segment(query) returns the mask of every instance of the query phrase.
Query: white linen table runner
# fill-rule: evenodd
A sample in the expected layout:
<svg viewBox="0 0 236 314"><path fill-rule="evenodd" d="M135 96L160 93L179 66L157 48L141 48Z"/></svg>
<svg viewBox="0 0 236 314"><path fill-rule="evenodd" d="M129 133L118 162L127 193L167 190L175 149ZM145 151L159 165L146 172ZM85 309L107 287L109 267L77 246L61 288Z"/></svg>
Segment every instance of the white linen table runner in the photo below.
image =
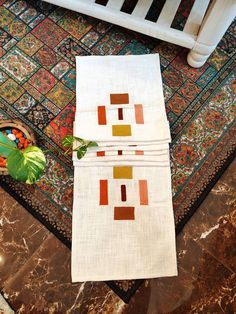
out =
<svg viewBox="0 0 236 314"><path fill-rule="evenodd" d="M169 154L170 131L165 109L159 60L159 54L137 56L102 56L76 57L77 77L76 86L77 90L76 111L74 127L74 135L89 140L97 141L99 146L90 148L85 156L80 160L73 153L74 175L73 225L72 230L72 282L152 278L177 275L177 270L175 240L175 230L172 203L170 161Z"/></svg>

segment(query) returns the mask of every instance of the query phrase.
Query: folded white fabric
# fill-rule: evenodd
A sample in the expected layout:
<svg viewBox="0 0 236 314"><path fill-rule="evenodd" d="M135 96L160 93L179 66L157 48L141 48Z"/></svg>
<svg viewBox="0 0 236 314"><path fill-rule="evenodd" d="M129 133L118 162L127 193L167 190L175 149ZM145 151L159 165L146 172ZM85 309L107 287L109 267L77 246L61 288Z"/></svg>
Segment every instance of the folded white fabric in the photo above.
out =
<svg viewBox="0 0 236 314"><path fill-rule="evenodd" d="M76 57L77 68L79 72L76 83L78 93L77 94L75 125L74 133L81 137L96 140L99 145L110 145L113 143L118 145L122 143L128 144L132 144L145 142L146 144L156 141L163 141L170 142L170 132L165 110L161 76L159 64L159 54L136 56L109 56L103 57L99 56L81 57Z"/></svg>
<svg viewBox="0 0 236 314"><path fill-rule="evenodd" d="M156 155L143 155L145 154L139 155L135 155L133 151L132 153L134 154L122 155L110 156L106 155L99 158L97 155L93 157L88 157L81 159L83 160L78 160L74 161L74 166L81 166L82 164L89 163L91 166L95 164L106 165L107 161L109 163L113 162L118 164L120 162L128 163L133 162L139 162L141 166L143 161L144 162L149 162L147 161L153 162L160 165L163 163L169 162L169 152L168 150L159 154L156 151Z"/></svg>
<svg viewBox="0 0 236 314"><path fill-rule="evenodd" d="M101 167L75 167L75 179L72 244L72 281L91 281L151 278L177 275L174 224L172 209L170 182L170 167L138 167L132 166L125 168Z"/></svg>
<svg viewBox="0 0 236 314"><path fill-rule="evenodd" d="M171 180L169 153L170 132L165 110L159 60L159 56L156 54L140 56L104 56L76 57L77 75L77 96L76 113L74 127L74 135L90 140L97 141L99 146L90 148L85 156L79 161L73 153L74 173L74 191L73 214L72 243L72 281L120 280L125 279L151 278L177 275L174 222L172 205Z"/></svg>

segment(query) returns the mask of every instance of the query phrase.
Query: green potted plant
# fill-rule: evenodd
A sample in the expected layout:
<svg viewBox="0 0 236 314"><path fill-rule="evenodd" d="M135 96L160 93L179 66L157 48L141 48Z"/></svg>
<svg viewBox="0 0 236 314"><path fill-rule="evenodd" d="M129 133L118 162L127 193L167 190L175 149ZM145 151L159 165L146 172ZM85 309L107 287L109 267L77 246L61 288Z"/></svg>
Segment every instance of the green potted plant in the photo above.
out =
<svg viewBox="0 0 236 314"><path fill-rule="evenodd" d="M0 122L0 173L5 175L9 174L16 180L31 184L35 183L39 178L42 174L45 168L46 164L46 160L45 156L43 152L39 147L35 146L35 139L33 133L29 130L27 126L23 125L20 121L14 120L6 120Z"/></svg>

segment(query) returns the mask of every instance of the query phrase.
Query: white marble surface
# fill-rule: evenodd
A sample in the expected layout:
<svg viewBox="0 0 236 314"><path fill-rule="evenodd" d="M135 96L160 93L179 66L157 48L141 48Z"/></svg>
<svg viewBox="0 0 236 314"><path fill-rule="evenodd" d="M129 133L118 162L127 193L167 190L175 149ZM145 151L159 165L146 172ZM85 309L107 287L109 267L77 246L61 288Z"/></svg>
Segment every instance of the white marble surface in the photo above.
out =
<svg viewBox="0 0 236 314"><path fill-rule="evenodd" d="M15 313L9 306L1 294L0 295L0 314L13 314Z"/></svg>

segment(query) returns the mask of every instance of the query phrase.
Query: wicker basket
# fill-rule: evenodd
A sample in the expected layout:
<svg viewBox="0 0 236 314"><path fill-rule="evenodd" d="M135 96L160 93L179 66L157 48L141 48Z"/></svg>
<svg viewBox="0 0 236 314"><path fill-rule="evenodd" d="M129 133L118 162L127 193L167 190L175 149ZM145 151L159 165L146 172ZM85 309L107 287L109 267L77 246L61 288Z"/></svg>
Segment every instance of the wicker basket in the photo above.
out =
<svg viewBox="0 0 236 314"><path fill-rule="evenodd" d="M28 126L24 125L21 121L17 120L0 120L0 131L1 131L7 128L15 128L19 130L24 133L29 142L29 145L35 145L36 142L35 137L32 131ZM0 167L0 174L3 175L7 175L8 173L7 168Z"/></svg>

